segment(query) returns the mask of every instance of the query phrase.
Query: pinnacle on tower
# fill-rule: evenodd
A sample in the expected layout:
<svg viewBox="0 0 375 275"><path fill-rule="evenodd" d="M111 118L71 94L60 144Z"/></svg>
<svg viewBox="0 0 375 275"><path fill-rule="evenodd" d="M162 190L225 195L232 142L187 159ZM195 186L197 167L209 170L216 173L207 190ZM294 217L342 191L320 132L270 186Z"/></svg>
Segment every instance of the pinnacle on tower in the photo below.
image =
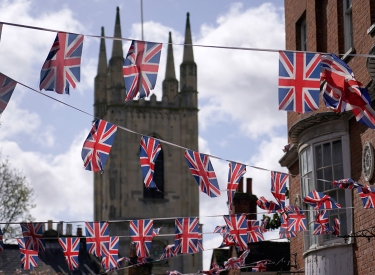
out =
<svg viewBox="0 0 375 275"><path fill-rule="evenodd" d="M175 70L174 59L172 41L172 36L170 31L169 33L169 37L167 53L167 59L166 68L165 79L176 79Z"/></svg>
<svg viewBox="0 0 375 275"><path fill-rule="evenodd" d="M103 38L101 38L100 44L99 59L98 65L97 74L102 74L106 75L107 73L108 66L107 65L107 61L106 50L105 39ZM101 37L105 36L104 31L104 27L102 27L101 30Z"/></svg>
<svg viewBox="0 0 375 275"><path fill-rule="evenodd" d="M122 41L120 40L114 40L113 44L112 53L112 57L123 57ZM122 36L121 33L120 18L119 11L119 7L117 7L116 17L114 33L114 37L119 38L123 37Z"/></svg>
<svg viewBox="0 0 375 275"><path fill-rule="evenodd" d="M188 13L187 12L186 26L185 33L185 37L183 59L183 63L188 62L194 62L194 58L192 44L192 40L190 24L190 20L189 18L190 14Z"/></svg>

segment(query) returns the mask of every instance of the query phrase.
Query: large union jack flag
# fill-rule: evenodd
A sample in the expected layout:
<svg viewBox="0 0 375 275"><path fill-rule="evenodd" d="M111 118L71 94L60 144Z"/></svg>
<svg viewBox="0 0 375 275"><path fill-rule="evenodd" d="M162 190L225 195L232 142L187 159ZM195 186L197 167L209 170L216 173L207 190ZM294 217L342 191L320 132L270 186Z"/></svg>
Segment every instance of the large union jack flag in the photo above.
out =
<svg viewBox="0 0 375 275"><path fill-rule="evenodd" d="M285 208L286 187L286 183L289 175L283 173L271 171L271 192L275 198L282 210L283 209Z"/></svg>
<svg viewBox="0 0 375 275"><path fill-rule="evenodd" d="M303 113L319 109L320 78L321 59L320 54L302 53L279 51L279 87L278 91L279 95L279 110L292 111L300 113Z"/></svg>
<svg viewBox="0 0 375 275"><path fill-rule="evenodd" d="M17 82L12 79L1 73L0 74L0 114L2 114L6 107L10 99L17 84Z"/></svg>
<svg viewBox="0 0 375 275"><path fill-rule="evenodd" d="M247 248L247 241L248 237L247 226L247 222L246 215L244 214L236 214L234 215L225 215L223 216L226 223L229 228L229 232L233 238L236 244L240 250L246 250Z"/></svg>
<svg viewBox="0 0 375 275"><path fill-rule="evenodd" d="M238 185L241 179L246 172L246 167L245 165L233 162L230 162L229 165L228 182L227 187L228 205L229 209L229 213L230 215L233 209L233 198L236 191Z"/></svg>
<svg viewBox="0 0 375 275"><path fill-rule="evenodd" d="M93 124L90 132L88 136L83 145L81 154L84 164L85 170L94 171L104 171L104 166L106 162L112 146L117 130L117 126L111 124L103 120L97 119Z"/></svg>
<svg viewBox="0 0 375 275"><path fill-rule="evenodd" d="M316 211L316 214L314 222L314 228L313 235L315 235L326 234L329 226L329 221L328 214L326 210L319 210L321 211Z"/></svg>
<svg viewBox="0 0 375 275"><path fill-rule="evenodd" d="M164 250L163 254L161 255L160 260L166 259L168 258L175 257L177 254L175 250L175 245L173 244L169 244L171 245L167 245Z"/></svg>
<svg viewBox="0 0 375 275"><path fill-rule="evenodd" d="M158 188L153 180L153 179L155 163L157 157L161 149L160 142L156 140L153 138L145 136L142 136L140 143L140 162L142 173L144 183L146 188Z"/></svg>
<svg viewBox="0 0 375 275"><path fill-rule="evenodd" d="M43 223L20 223L21 228L22 230L23 240L25 241L25 245L26 249L29 249L37 251L45 251L45 245L43 237Z"/></svg>
<svg viewBox="0 0 375 275"><path fill-rule="evenodd" d="M139 93L140 99L150 95L150 90L154 89L156 82L160 59L162 44L142 41L133 40L130 47L127 55L124 61L123 70L124 79L127 92L125 101L130 101Z"/></svg>
<svg viewBox="0 0 375 275"><path fill-rule="evenodd" d="M105 256L105 252L108 251L109 247L110 237L109 238L108 222L85 222L86 236L86 244L88 252L98 257Z"/></svg>
<svg viewBox="0 0 375 275"><path fill-rule="evenodd" d="M146 258L150 257L150 250L153 237L153 220L133 220L131 221L130 222L130 233L133 245L134 244L135 244L137 255L140 258Z"/></svg>
<svg viewBox="0 0 375 275"><path fill-rule="evenodd" d="M367 209L374 208L375 206L375 188L368 186L362 186L357 188L358 193L362 201L364 208Z"/></svg>
<svg viewBox="0 0 375 275"><path fill-rule="evenodd" d="M32 250L27 248L27 247L25 244L23 239L17 239L18 245L19 245L20 253L21 267L25 270L30 270L38 266L38 251Z"/></svg>
<svg viewBox="0 0 375 275"><path fill-rule="evenodd" d="M314 207L315 210L332 209L342 208L341 207L341 205L337 203L334 199L329 196L315 190L312 190L303 200L304 202Z"/></svg>
<svg viewBox="0 0 375 275"><path fill-rule="evenodd" d="M250 243L255 242L264 241L264 237L262 231L260 221L254 220L247 220L247 230L248 238L247 242Z"/></svg>
<svg viewBox="0 0 375 275"><path fill-rule="evenodd" d="M58 238L59 242L63 250L63 253L65 257L66 262L67 262L69 270L77 270L79 267L79 263L78 258L79 254L80 242L80 238Z"/></svg>
<svg viewBox="0 0 375 275"><path fill-rule="evenodd" d="M330 54L328 55L322 55L322 65L321 80L325 82L323 89L323 98L327 107L331 108L334 112L342 112L352 110L356 118L356 120L371 128L375 128L375 112L371 106L371 100L367 90L362 83L356 80L353 72L347 64L334 54Z"/></svg>
<svg viewBox="0 0 375 275"><path fill-rule="evenodd" d="M333 181L333 185L339 188L344 189L353 189L361 186L363 185L356 182L350 178L348 178L346 179L337 180Z"/></svg>
<svg viewBox="0 0 375 275"><path fill-rule="evenodd" d="M185 150L185 158L188 166L192 174L197 182L199 186L201 191L205 193L211 197L216 197L221 195L216 175L213 168L208 156L191 150Z"/></svg>
<svg viewBox="0 0 375 275"><path fill-rule="evenodd" d="M0 251L1 253L4 249L3 238L3 234L1 228L0 229Z"/></svg>
<svg viewBox="0 0 375 275"><path fill-rule="evenodd" d="M117 237L110 237L109 248L107 251L102 251L104 252L104 256L102 259L102 265L105 270L110 270L114 269L119 268L120 263L118 261L118 249L119 237L115 236Z"/></svg>
<svg viewBox="0 0 375 275"><path fill-rule="evenodd" d="M281 210L280 205L279 205L273 201L268 201L265 197L261 196L256 202L258 206L259 207L264 210L267 210L269 214L270 213L276 213L274 212Z"/></svg>
<svg viewBox="0 0 375 275"><path fill-rule="evenodd" d="M69 94L69 83L74 89L76 86L76 82L80 82L80 67L84 36L79 34L63 33L59 32L57 35L45 62L42 67L40 77L40 90L44 89L46 90L55 91L60 94L66 93Z"/></svg>
<svg viewBox="0 0 375 275"><path fill-rule="evenodd" d="M175 221L175 243L176 253L181 254L194 253L198 253L198 243L199 235L198 230L199 222L198 218L176 218Z"/></svg>
<svg viewBox="0 0 375 275"><path fill-rule="evenodd" d="M288 206L286 209L286 213L288 216L288 221L287 230L290 231L297 232L302 231L306 231L306 218L303 210L296 206Z"/></svg>

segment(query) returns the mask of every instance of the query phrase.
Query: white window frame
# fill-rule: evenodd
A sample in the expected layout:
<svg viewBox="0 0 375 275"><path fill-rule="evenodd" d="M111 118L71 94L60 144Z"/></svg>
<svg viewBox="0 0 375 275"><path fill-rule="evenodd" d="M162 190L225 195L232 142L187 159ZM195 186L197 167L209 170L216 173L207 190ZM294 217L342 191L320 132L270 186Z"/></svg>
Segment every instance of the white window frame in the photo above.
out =
<svg viewBox="0 0 375 275"><path fill-rule="evenodd" d="M300 175L303 176L302 166L303 164L301 157L306 150L310 150L311 158L311 169L310 173L311 177L311 187L317 188L317 180L315 164L315 154L314 149L316 145L341 139L343 164L343 178L350 178L350 149L349 134L346 132L339 132L322 136L307 141L300 145L298 150L300 159ZM323 235L312 235L313 222L312 224L307 226L307 231L304 232L304 243L305 251L316 249L323 246L336 243L342 244L343 242L341 238L330 238L329 240ZM346 206L346 217L347 235L352 231L352 208L351 210L352 202L352 194L351 190L344 190L345 194L345 202L342 204ZM301 196L303 197L307 195L303 185L310 180L301 178ZM311 222L315 215L315 211L308 211L307 218L308 223ZM313 210L310 206L304 209Z"/></svg>
<svg viewBox="0 0 375 275"><path fill-rule="evenodd" d="M345 52L346 52L350 51L353 46L353 31L352 12L352 0L343 0L343 11L344 31L344 42Z"/></svg>

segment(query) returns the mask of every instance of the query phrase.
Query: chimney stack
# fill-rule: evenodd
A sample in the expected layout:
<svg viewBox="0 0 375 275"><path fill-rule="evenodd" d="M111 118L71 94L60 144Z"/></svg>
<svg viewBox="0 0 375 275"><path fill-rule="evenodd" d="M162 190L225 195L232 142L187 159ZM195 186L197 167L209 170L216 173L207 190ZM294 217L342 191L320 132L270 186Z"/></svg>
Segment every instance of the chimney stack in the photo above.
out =
<svg viewBox="0 0 375 275"><path fill-rule="evenodd" d="M68 235L71 236L72 234L72 224L67 224L66 227L66 234L64 235Z"/></svg>
<svg viewBox="0 0 375 275"><path fill-rule="evenodd" d="M59 236L63 235L63 221L60 221L57 226L58 237Z"/></svg>
<svg viewBox="0 0 375 275"><path fill-rule="evenodd" d="M252 178L247 178L246 181L247 179L246 184L246 191L247 189L246 193L250 195L252 195Z"/></svg>
<svg viewBox="0 0 375 275"><path fill-rule="evenodd" d="M241 178L238 185L236 192L239 192L243 193L243 178Z"/></svg>
<svg viewBox="0 0 375 275"><path fill-rule="evenodd" d="M48 230L53 230L53 220L48 220Z"/></svg>
<svg viewBox="0 0 375 275"><path fill-rule="evenodd" d="M77 235L78 237L82 237L82 228L78 227L77 228Z"/></svg>

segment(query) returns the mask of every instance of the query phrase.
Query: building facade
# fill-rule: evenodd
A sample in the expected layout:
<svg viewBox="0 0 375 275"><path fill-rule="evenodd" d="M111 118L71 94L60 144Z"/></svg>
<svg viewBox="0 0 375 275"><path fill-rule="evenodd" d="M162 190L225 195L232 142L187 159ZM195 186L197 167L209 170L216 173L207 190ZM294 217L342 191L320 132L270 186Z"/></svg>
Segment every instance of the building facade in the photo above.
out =
<svg viewBox="0 0 375 275"><path fill-rule="evenodd" d="M375 213L370 209L364 209L357 190L335 189L329 181L350 178L362 184L374 185L373 173L374 165L372 149L375 144L375 131L357 122L351 112L334 113L327 108L321 98L319 110L305 114L301 114L289 112L287 117L288 137L291 148L280 160L280 164L289 169L289 173L298 176L290 178L290 203L309 209L301 201L312 189L329 195L339 202L343 209L328 212L331 225L335 217L341 221L340 236L349 235L374 226ZM286 49L337 54L350 66L358 80L367 87L372 100L374 100L375 93L373 81L374 75L374 59L361 56L353 56L349 54L373 54L375 41L375 1L369 0L285 0ZM308 274L375 274L375 268L370 261L374 255L374 239L352 237L346 240L328 235L312 235L313 223L310 223L307 231L291 239L291 255L295 254L297 261L294 271L300 270ZM309 223L313 221L312 211L306 215Z"/></svg>
<svg viewBox="0 0 375 275"><path fill-rule="evenodd" d="M174 217L199 217L199 189L187 166L184 156L184 150L179 148L162 143L162 149L156 161L154 180L160 191L144 189L139 158L140 142L141 136L133 133L118 129L114 143L103 173L95 173L94 180L94 218L97 222L101 220L118 221L110 223L110 234L114 236L129 236L129 220L161 218L171 218L167 219L154 220L154 228L163 226L159 234L171 234L167 237L154 237L151 248L151 259L158 260L166 245L174 243ZM112 48L112 56L107 63L105 39L101 40L97 75L95 79L95 85L94 108L95 116L133 131L168 141L193 150L198 151L198 130L197 69L193 53L189 14L187 14L183 60L180 66L180 82L176 79L171 34L169 34L169 40L167 56L167 67L162 89L162 98L159 102L155 95L151 95L150 100L135 100L125 103L126 90L122 70L124 59L123 47L121 40L114 40ZM176 257L165 261L152 263L152 274L165 274L167 270L178 270L183 273L194 272L202 268L202 253ZM120 241L120 253L124 256L131 255L130 238L122 237ZM121 37L121 31L119 9L117 9L114 36Z"/></svg>

